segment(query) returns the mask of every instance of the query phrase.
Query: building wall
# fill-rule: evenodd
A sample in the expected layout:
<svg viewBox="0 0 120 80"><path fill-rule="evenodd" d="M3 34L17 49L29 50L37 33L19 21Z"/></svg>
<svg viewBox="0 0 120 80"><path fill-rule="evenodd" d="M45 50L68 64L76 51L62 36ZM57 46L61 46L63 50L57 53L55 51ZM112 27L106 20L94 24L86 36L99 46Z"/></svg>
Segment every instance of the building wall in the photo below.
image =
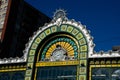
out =
<svg viewBox="0 0 120 80"><path fill-rule="evenodd" d="M0 40L1 38L2 32L4 24L6 14L8 5L8 0L1 0L0 13Z"/></svg>
<svg viewBox="0 0 120 80"><path fill-rule="evenodd" d="M18 57L19 57L23 56L23 51L25 47L25 45L28 41L30 36L32 36L34 31L36 31L39 27L44 25L44 23L49 22L51 19L36 9L34 8L23 0L9 0L10 4L9 11L7 18L5 22L6 22L4 26L4 34L2 34L3 38L1 46L2 46L1 48L1 52L2 56L0 56L1 58Z"/></svg>
<svg viewBox="0 0 120 80"><path fill-rule="evenodd" d="M93 52L94 47L91 36L86 28L80 23L73 20L68 20L65 16L61 11L55 14L53 19L51 23L44 25L45 23L50 21L50 18L41 13L22 0L10 0L12 1L9 15L6 26L5 34L2 45L2 51L0 57L2 57L5 59L0 59L0 80L15 80L13 79L19 80L17 79L26 80L120 80L120 57L120 52L115 50L117 52L113 53L115 52L104 53L102 52L98 54ZM15 59L11 58L8 59L4 57L9 57L22 56L23 54L23 49L26 61L24 62L20 62L16 57ZM44 26L40 28L39 29L40 26ZM29 43L26 45L27 41ZM92 57L88 56L90 55L94 57ZM107 55L108 56L103 56L103 55ZM114 55L117 54L118 56ZM35 32L34 34L32 33Z"/></svg>

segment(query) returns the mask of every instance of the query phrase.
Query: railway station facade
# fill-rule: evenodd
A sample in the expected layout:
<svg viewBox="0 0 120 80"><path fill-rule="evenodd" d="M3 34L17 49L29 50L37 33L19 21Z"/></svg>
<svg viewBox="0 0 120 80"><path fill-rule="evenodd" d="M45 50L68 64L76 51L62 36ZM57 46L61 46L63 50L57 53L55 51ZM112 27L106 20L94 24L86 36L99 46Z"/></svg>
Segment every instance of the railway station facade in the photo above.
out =
<svg viewBox="0 0 120 80"><path fill-rule="evenodd" d="M25 47L23 51L23 56L14 58L10 57L11 58L6 58L0 59L0 80L120 80L120 50L111 51L106 52L100 51L102 52L96 52L94 51L94 47L95 45L93 41L93 37L90 34L90 32L85 25L83 25L79 22L78 22L73 19L68 19L64 10L58 9L54 14L53 18L50 22L46 23L41 27L34 31L33 35L31 36L25 45ZM16 49L15 46L14 49Z"/></svg>

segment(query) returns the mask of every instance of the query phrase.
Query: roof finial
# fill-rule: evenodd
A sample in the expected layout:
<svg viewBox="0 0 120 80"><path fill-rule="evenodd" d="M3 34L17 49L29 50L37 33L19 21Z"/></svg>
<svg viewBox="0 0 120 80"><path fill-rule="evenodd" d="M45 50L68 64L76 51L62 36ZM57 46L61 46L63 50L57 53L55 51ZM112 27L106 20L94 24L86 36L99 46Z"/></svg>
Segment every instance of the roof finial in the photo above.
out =
<svg viewBox="0 0 120 80"><path fill-rule="evenodd" d="M53 18L54 17L55 20L59 18L65 19L64 18L66 17L66 13L65 10L61 9L57 10L56 9L56 13L55 11Z"/></svg>

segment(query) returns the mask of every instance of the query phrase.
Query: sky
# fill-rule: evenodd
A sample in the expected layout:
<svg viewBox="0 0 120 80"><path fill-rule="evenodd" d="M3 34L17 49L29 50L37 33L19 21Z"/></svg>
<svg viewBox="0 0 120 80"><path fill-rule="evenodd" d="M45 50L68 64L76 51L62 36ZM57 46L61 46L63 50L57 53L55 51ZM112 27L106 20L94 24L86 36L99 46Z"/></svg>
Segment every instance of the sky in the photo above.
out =
<svg viewBox="0 0 120 80"><path fill-rule="evenodd" d="M106 51L111 50L113 46L119 46L120 44L120 0L24 0L27 2L37 9L41 12L43 13L52 19L53 17L54 12L58 9L62 9L66 11L68 19L75 19L75 21L79 21L84 25L86 25L86 28L91 31L90 35L94 37L93 43L94 42L96 46L95 46L94 50L98 52L101 50Z"/></svg>

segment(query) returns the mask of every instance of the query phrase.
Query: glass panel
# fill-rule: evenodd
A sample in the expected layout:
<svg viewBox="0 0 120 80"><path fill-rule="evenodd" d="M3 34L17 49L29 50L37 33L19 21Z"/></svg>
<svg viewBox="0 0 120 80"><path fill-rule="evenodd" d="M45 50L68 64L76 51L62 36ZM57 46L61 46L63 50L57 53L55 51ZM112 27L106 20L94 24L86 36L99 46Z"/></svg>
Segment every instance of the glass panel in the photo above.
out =
<svg viewBox="0 0 120 80"><path fill-rule="evenodd" d="M20 71L16 72L6 72L0 73L0 80L24 80L24 78L25 72L23 71Z"/></svg>
<svg viewBox="0 0 120 80"><path fill-rule="evenodd" d="M76 73L77 70L77 67L75 66L60 66L62 67L58 66L60 67L42 67L38 68L36 79L37 80L76 80L77 71Z"/></svg>
<svg viewBox="0 0 120 80"><path fill-rule="evenodd" d="M8 73L0 73L0 80L10 80L10 74Z"/></svg>
<svg viewBox="0 0 120 80"><path fill-rule="evenodd" d="M17 72L15 73L14 73L11 80L24 80L24 72Z"/></svg>
<svg viewBox="0 0 120 80"><path fill-rule="evenodd" d="M93 68L92 70L92 74L91 77L92 75L92 80L120 80L120 68L114 68L110 67L112 68Z"/></svg>

